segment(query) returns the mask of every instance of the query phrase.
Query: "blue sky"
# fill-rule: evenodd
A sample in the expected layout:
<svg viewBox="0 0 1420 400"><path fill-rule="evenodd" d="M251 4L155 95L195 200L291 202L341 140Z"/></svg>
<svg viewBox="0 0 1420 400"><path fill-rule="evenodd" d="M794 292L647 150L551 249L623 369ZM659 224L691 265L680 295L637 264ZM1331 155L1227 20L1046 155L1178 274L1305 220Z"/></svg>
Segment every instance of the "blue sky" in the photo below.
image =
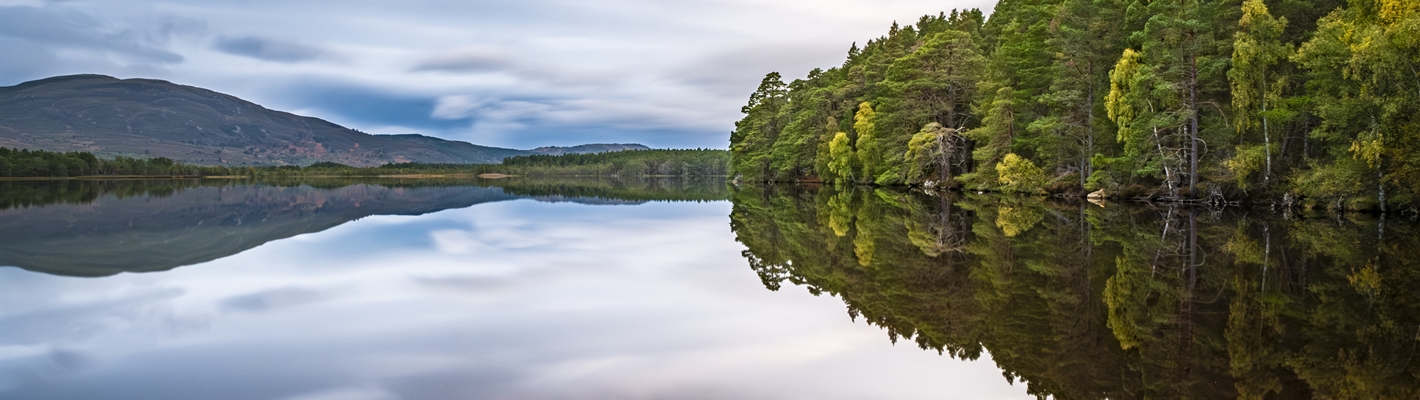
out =
<svg viewBox="0 0 1420 400"><path fill-rule="evenodd" d="M988 11L994 0L882 0L756 1L573 0L473 1L432 0L323 2L292 0L49 1L0 0L0 87L55 75L96 73L128 78L157 78L228 93L273 108L321 118L371 133L418 133L487 145L520 148L602 142L637 142L656 147L724 147L743 102L767 71L780 71L787 77L801 77L812 68L839 65L850 44L881 36L893 21L913 22L921 15L977 6Z"/></svg>

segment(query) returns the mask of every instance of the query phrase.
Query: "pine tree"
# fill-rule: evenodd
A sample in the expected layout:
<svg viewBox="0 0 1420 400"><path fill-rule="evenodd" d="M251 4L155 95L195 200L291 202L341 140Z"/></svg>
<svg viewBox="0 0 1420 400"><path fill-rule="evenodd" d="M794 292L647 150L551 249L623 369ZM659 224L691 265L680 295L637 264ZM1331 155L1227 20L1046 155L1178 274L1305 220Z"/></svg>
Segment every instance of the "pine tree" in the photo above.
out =
<svg viewBox="0 0 1420 400"><path fill-rule="evenodd" d="M783 82L779 73L771 72L765 76L758 88L750 97L748 104L742 107L741 112L746 114L745 118L736 123L736 128L731 135L732 171L754 181L762 181L772 179L770 168L772 159L770 151L782 128L781 110L787 102L788 88Z"/></svg>

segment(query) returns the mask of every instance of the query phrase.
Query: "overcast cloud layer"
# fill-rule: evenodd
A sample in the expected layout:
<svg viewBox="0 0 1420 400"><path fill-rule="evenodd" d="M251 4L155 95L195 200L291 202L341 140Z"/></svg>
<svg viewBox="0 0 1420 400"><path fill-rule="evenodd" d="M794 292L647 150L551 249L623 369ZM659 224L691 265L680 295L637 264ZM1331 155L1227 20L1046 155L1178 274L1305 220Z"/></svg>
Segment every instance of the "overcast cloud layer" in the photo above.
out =
<svg viewBox="0 0 1420 400"><path fill-rule="evenodd" d="M56 75L96 73L128 78L156 78L228 93L271 108L313 116L372 133L419 133L488 145L519 148L601 142L637 142L656 147L725 147L740 106L767 71L780 71L790 78L801 77L811 68L840 65L850 43L882 36L891 22L914 23L919 16L959 8L991 8L991 0L867 0L769 1L727 0L682 1L632 0L577 1L563 0L481 1L432 0L319 2L294 0L58 1L0 0L0 87Z"/></svg>

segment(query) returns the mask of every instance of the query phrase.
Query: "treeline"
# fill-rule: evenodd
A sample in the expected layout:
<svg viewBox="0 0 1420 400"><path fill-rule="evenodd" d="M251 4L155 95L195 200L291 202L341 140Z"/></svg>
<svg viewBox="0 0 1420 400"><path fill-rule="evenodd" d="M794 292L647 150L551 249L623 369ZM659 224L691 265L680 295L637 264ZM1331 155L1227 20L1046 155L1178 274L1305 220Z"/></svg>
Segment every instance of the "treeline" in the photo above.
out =
<svg viewBox="0 0 1420 400"><path fill-rule="evenodd" d="M598 153L554 155L531 155L506 158L501 165L506 170L516 174L535 175L646 176L726 176L728 171L729 152L724 150L696 149L678 150L633 150Z"/></svg>
<svg viewBox="0 0 1420 400"><path fill-rule="evenodd" d="M507 179L480 181L484 186L501 188L505 193L522 196L529 196L544 200L573 199L584 202L593 199L636 202L653 201L684 201L701 202L724 201L729 199L730 194L724 179L682 179L660 178L629 179L546 177L531 179Z"/></svg>
<svg viewBox="0 0 1420 400"><path fill-rule="evenodd" d="M364 168L329 162L321 162L306 166L231 167L219 166L198 166L179 163L167 158L138 159L126 157L103 159L86 152L55 152L40 150L16 150L0 148L0 177L56 177L128 175L137 176L222 176L277 177L322 176L365 177L395 175L447 175L495 173L526 176L716 177L727 176L729 155L726 150L694 149L658 150L632 150L591 154L541 155L510 157L501 164L442 164L400 163Z"/></svg>
<svg viewBox="0 0 1420 400"><path fill-rule="evenodd" d="M1251 197L1279 202L1305 198L1347 209L1387 209L1415 205L1420 178L1420 4L1412 0L1002 0L987 20L978 9L923 17L914 26L892 26L887 35L850 48L843 66L809 72L808 77L785 84L778 73L770 73L751 96L731 137L732 174L753 181L814 181L885 185L942 185L967 189L1080 194L1101 190L1112 196L1174 200Z"/></svg>
<svg viewBox="0 0 1420 400"><path fill-rule="evenodd" d="M729 153L724 150L696 149L673 150L633 150L588 154L542 155L507 157L502 164L441 164L397 163L368 168L357 168L335 163L324 162L305 167L291 166L256 168L257 174L283 176L347 176L485 174L494 173L525 176L594 176L645 177L649 176L700 177L727 176Z"/></svg>
<svg viewBox="0 0 1420 400"><path fill-rule="evenodd" d="M1118 205L1107 207L1040 197L943 193L939 197L868 187L816 190L744 184L732 193L731 226L750 266L770 291L799 285L812 293L836 296L845 303L849 317L883 328L889 338L966 360L988 355L1008 379L1039 399L1138 399L1161 398L1228 399L1413 399L1420 395L1420 363L1414 359L1420 315L1413 286L1420 283L1420 261L1412 253L1420 244L1415 225L1365 216L1311 218L1203 208Z"/></svg>
<svg viewBox="0 0 1420 400"><path fill-rule="evenodd" d="M89 152L56 152L40 150L12 149L0 147L0 177L63 177L109 175L189 176L246 175L245 169L216 166L198 166L182 164L163 157L144 159L138 159L120 156L112 159L101 159Z"/></svg>

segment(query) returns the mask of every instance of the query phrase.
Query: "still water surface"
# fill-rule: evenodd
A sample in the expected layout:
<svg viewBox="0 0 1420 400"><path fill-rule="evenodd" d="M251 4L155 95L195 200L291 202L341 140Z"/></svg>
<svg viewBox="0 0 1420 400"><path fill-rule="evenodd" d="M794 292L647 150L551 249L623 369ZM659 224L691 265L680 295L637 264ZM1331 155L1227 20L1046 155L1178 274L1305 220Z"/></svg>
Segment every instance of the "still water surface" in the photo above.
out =
<svg viewBox="0 0 1420 400"><path fill-rule="evenodd" d="M0 286L0 398L287 399L822 399L1225 398L1417 398L1420 388L1420 233L1410 218L1331 215L1292 215L1265 210L1182 208L968 195L937 196L881 190L786 187L726 187L720 182L539 180L490 181L413 180L270 182L0 182L0 267Z"/></svg>
<svg viewBox="0 0 1420 400"><path fill-rule="evenodd" d="M1008 384L989 360L961 361L886 340L882 329L849 320L839 299L798 291L768 292L747 265L728 223L731 205L722 184L700 189L638 186L615 188L431 186L415 181L349 185L166 185L160 182L43 186L11 185L8 207L0 213L0 264L25 268L0 268L0 399L541 399L1026 398L1023 386ZM711 201L648 201L655 197Z"/></svg>

